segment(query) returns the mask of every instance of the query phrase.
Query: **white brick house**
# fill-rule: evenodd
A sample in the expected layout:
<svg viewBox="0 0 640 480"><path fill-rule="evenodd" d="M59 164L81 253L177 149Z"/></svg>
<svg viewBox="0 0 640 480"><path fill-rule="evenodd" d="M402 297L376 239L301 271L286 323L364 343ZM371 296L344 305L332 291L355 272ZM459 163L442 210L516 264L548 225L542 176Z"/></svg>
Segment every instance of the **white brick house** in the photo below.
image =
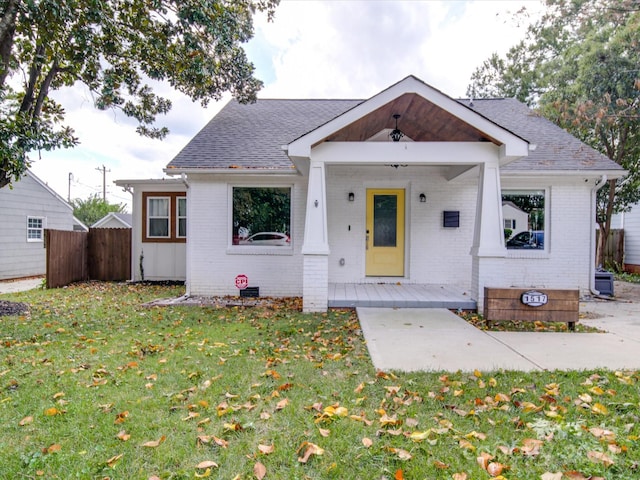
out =
<svg viewBox="0 0 640 480"><path fill-rule="evenodd" d="M571 288L587 292L594 287L594 194L605 178L617 178L625 173L619 166L513 99L456 100L410 76L367 100L259 100L249 106L230 101L167 166L166 174L180 176L187 188L186 282L188 295L237 295L234 279L241 273L266 296L302 296L305 311L323 311L330 303L331 285L383 284L460 286L482 308L484 286L502 287ZM506 248L502 206L505 201L527 213L527 229L543 233L544 243ZM134 215L134 222L158 221Z"/></svg>

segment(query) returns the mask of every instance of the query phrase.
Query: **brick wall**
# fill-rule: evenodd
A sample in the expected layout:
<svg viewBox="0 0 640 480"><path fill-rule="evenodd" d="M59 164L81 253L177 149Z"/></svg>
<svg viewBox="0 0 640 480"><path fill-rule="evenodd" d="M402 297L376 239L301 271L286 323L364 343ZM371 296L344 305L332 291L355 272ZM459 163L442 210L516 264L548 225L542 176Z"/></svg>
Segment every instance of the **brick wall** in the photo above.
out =
<svg viewBox="0 0 640 480"><path fill-rule="evenodd" d="M188 290L191 295L239 295L234 281L237 274L246 274L249 279L249 286L260 287L260 296L302 296L302 273L303 263L300 251L302 246L306 197L306 186L301 177L294 176L275 179L262 177L243 177L228 183L226 179L218 178L213 181L204 176L190 176L188 207L190 227L188 244L190 276ZM231 246L231 187L238 186L292 186L292 206L291 237L292 250L282 250L254 247L241 253Z"/></svg>

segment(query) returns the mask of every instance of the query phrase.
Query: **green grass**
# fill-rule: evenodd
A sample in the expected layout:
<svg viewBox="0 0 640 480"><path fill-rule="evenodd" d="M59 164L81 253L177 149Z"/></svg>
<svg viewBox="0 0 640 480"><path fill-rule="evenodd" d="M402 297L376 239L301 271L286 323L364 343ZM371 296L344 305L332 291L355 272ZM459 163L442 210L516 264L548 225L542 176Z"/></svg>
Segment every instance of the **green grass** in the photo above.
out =
<svg viewBox="0 0 640 480"><path fill-rule="evenodd" d="M30 316L0 318L0 478L117 479L194 479L197 475L225 479L253 479L257 462L265 466L267 479L414 479L491 478L476 459L486 453L495 457L490 461L504 465L503 479L539 479L547 472L579 472L583 478L631 479L640 477L640 372L581 371L530 373L515 372L427 373L376 372L372 366L354 312L346 310L304 315L287 303L259 309L186 307L146 308L140 304L151 299L181 295L182 288L89 283L51 291L34 291L0 298L31 304ZM298 460L313 443L323 450L321 455L310 455L306 463ZM219 465L209 471L195 467L207 459ZM260 453L260 445L272 447L273 453Z"/></svg>

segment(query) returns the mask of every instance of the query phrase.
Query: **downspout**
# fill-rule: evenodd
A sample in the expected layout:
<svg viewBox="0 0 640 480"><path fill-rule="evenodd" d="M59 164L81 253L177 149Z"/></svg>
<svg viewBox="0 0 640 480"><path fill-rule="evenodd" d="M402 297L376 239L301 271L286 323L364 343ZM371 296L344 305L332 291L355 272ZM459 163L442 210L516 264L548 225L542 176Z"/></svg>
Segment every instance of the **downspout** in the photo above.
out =
<svg viewBox="0 0 640 480"><path fill-rule="evenodd" d="M590 265L590 291L593 295L598 296L600 295L600 291L596 290L595 285L595 274L596 234L596 218L594 214L591 220L590 248L591 252ZM607 175L603 175L595 184L591 191L591 197L592 207L591 211L597 215L597 192L607 183Z"/></svg>

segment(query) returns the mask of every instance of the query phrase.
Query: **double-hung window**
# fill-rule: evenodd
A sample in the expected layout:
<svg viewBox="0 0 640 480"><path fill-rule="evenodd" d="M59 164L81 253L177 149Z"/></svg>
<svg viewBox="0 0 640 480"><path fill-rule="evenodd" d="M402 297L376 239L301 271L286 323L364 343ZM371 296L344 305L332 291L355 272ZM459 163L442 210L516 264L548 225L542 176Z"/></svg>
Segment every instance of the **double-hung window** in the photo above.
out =
<svg viewBox="0 0 640 480"><path fill-rule="evenodd" d="M176 213L177 221L177 238L186 238L187 227L186 204L186 197L177 197Z"/></svg>
<svg viewBox="0 0 640 480"><path fill-rule="evenodd" d="M171 242L178 243L186 241L187 205L184 193L178 192L143 192L143 242Z"/></svg>
<svg viewBox="0 0 640 480"><path fill-rule="evenodd" d="M43 235L44 227L44 217L27 216L27 242L42 242L44 238L44 233Z"/></svg>

